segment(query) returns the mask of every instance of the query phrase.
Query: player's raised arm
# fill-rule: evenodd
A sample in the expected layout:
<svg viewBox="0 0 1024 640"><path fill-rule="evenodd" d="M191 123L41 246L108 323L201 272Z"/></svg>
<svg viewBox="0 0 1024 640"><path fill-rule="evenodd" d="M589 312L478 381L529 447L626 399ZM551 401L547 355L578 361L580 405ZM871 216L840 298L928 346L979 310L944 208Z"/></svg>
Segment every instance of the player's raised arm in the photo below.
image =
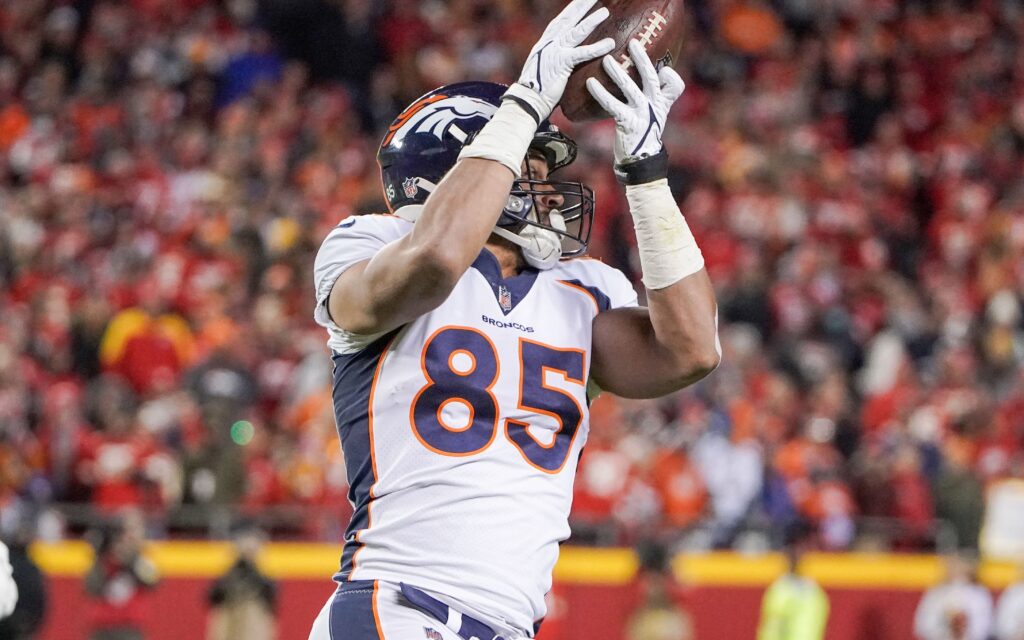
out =
<svg viewBox="0 0 1024 640"><path fill-rule="evenodd" d="M574 0L551 22L529 56L519 81L510 87L493 118L461 153L459 163L436 185L421 185L432 191L416 217L416 224L411 232L380 250L372 259L357 264L344 271L335 282L328 301L330 316L342 328L355 334L373 334L393 329L437 307L448 297L457 282L483 248L507 202L513 180L519 176L529 146L540 123L548 117L560 99L573 67L611 51L615 43L609 38L588 46L579 46L609 13L605 8L586 15L597 0Z"/></svg>
<svg viewBox="0 0 1024 640"><path fill-rule="evenodd" d="M702 379L718 365L721 356L717 333L717 309L714 291L704 268L703 257L669 189L666 178L668 162L660 137L670 108L684 90L683 80L669 66L657 71L642 45L633 40L628 48L644 84L641 89L610 56L604 57L603 66L628 101L618 101L595 79L589 78L586 86L598 103L616 119L615 173L624 185L634 223L649 308L618 309L599 314L594 323L592 375L602 388L627 397L656 397L679 389Z"/></svg>

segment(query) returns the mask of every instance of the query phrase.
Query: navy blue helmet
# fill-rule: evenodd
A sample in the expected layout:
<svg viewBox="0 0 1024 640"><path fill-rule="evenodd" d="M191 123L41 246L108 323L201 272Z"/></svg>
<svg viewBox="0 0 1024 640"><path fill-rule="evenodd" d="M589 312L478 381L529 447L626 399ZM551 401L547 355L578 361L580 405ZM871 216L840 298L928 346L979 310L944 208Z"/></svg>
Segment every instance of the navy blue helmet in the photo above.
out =
<svg viewBox="0 0 1024 640"><path fill-rule="evenodd" d="M411 204L423 204L433 189L456 163L460 152L493 116L507 87L501 84L485 82L462 82L435 89L416 100L392 122L379 148L378 157L385 196L391 212ZM563 256L568 257L586 252L594 214L594 190L577 181L535 180L529 172L520 179L516 180L498 226L515 234L530 225L556 232L563 240ZM548 165L549 175L573 162L577 154L577 144L546 120L539 126L529 151L542 154ZM553 227L536 214L536 198L556 193L564 199L559 210L565 229Z"/></svg>

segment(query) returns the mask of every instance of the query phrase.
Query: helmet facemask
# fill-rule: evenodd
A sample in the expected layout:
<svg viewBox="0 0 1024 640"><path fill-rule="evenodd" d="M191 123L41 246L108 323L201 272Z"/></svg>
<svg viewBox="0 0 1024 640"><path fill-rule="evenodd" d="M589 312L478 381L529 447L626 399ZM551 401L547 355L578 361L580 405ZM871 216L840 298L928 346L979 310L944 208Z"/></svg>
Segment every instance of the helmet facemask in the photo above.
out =
<svg viewBox="0 0 1024 640"><path fill-rule="evenodd" d="M578 181L563 181L535 178L530 163L526 161L526 173L524 178L515 181L506 206L494 232L521 247L525 260L535 268L546 269L553 267L561 258L577 256L586 252L592 226L595 200L593 190ZM531 156L541 155L547 164L549 175L573 162L576 156L576 144L548 124L548 130L539 131L530 147ZM559 206L543 213L542 199L560 195L562 202Z"/></svg>

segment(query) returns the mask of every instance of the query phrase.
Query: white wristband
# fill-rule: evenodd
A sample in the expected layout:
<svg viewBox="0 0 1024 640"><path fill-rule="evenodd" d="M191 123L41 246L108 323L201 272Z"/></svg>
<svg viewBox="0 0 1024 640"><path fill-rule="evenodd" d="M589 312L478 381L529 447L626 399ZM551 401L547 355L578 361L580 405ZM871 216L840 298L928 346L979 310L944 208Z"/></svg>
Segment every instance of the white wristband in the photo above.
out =
<svg viewBox="0 0 1024 640"><path fill-rule="evenodd" d="M471 143L462 149L458 159L471 158L481 158L499 162L510 169L517 178L521 175L522 163L537 130L537 121L518 104L511 100L505 100L488 123L480 131Z"/></svg>
<svg viewBox="0 0 1024 640"><path fill-rule="evenodd" d="M678 207L665 178L648 183L626 186L626 195L634 223L644 283L648 289L656 290L665 288L704 268L704 259L693 235Z"/></svg>

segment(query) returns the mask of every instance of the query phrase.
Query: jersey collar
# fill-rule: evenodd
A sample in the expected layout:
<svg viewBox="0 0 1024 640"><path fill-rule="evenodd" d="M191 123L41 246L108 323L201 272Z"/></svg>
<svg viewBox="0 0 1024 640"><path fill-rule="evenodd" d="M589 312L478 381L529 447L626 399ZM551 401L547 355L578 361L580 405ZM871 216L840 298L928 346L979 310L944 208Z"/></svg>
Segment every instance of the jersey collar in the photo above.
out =
<svg viewBox="0 0 1024 640"><path fill-rule="evenodd" d="M471 266L481 274L491 287L498 305L504 315L508 315L528 294L537 278L539 270L528 265L517 275L510 278L503 278L500 265L497 259L488 249L483 248Z"/></svg>

